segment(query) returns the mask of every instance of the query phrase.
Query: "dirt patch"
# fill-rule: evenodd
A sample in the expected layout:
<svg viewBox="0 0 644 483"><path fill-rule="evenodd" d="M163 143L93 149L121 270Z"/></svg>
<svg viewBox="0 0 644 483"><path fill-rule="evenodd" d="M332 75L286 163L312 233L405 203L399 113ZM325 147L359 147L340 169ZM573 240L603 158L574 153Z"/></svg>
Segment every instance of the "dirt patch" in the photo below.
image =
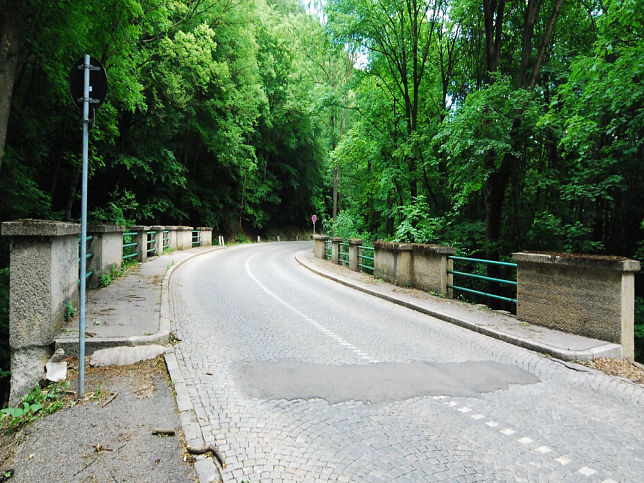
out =
<svg viewBox="0 0 644 483"><path fill-rule="evenodd" d="M78 402L72 393L65 398L65 407L57 412L36 421L17 432L0 434L0 482L4 471L11 469L13 474L11 482L42 481L43 475L50 481L168 481L193 482L196 478L192 465L186 463L184 441L163 357L128 366L94 368L86 365L84 397ZM77 389L77 360L69 360L71 368L68 374L71 392ZM175 436L161 436L153 434L153 430L159 428L174 430Z"/></svg>
<svg viewBox="0 0 644 483"><path fill-rule="evenodd" d="M578 361L579 364L605 372L606 374L613 375L625 378L635 383L644 385L644 369L641 367L631 362L607 358L600 358L590 361Z"/></svg>

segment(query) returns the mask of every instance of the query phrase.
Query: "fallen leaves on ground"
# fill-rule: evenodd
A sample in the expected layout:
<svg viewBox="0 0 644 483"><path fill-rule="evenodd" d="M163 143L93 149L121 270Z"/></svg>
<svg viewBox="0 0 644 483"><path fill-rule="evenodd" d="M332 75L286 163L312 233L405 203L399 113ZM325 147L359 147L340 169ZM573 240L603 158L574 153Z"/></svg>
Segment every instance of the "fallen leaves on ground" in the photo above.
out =
<svg viewBox="0 0 644 483"><path fill-rule="evenodd" d="M579 361L578 363L585 366L599 370L607 374L625 378L635 383L644 385L644 369L641 367L631 362L609 358L599 358L591 361Z"/></svg>

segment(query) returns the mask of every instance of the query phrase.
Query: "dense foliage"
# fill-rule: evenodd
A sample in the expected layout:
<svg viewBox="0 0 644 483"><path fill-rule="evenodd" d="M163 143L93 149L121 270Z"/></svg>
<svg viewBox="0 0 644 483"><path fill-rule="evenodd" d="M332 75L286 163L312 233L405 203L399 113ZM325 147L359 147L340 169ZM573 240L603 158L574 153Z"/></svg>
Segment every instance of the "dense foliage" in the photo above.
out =
<svg viewBox="0 0 644 483"><path fill-rule="evenodd" d="M525 0L237 0L0 0L0 202L0 220L28 217L78 219L80 113L70 103L67 82L70 65L86 52L101 60L109 72L109 95L97 115L90 142L90 213L96 221L210 225L227 234L266 232L285 227L304 227L315 211L328 228L344 235L451 244L463 253L498 258L522 249L588 252L643 258L644 186L644 83L644 12L638 0ZM638 299L638 334L644 335L644 299ZM2 240L2 266L6 266L7 242Z"/></svg>

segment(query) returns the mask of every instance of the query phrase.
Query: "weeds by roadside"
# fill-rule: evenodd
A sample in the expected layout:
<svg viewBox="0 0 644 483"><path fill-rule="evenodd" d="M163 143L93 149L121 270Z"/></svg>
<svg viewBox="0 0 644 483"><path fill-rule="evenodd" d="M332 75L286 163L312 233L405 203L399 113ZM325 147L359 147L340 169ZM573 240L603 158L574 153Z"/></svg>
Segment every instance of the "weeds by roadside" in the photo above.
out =
<svg viewBox="0 0 644 483"><path fill-rule="evenodd" d="M43 416L53 413L64 407L63 399L67 393L69 386L69 381L50 384L44 388L36 386L21 400L20 404L14 407L8 407L1 410L0 428L4 431L15 431Z"/></svg>

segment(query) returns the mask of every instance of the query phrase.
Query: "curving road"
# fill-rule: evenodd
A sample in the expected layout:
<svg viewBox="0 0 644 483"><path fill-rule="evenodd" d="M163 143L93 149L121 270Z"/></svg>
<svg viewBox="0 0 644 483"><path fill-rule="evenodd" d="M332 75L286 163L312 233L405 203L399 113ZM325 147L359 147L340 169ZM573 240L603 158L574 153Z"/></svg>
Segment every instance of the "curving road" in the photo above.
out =
<svg viewBox="0 0 644 483"><path fill-rule="evenodd" d="M171 277L171 293L174 329L181 341L174 349L206 442L215 442L226 461L225 481L327 481L640 481L644 472L644 406L610 388L623 384L606 376L577 372L556 361L363 294L308 272L294 261L295 252L312 247L307 243L275 243L243 246L202 255L180 266Z"/></svg>

